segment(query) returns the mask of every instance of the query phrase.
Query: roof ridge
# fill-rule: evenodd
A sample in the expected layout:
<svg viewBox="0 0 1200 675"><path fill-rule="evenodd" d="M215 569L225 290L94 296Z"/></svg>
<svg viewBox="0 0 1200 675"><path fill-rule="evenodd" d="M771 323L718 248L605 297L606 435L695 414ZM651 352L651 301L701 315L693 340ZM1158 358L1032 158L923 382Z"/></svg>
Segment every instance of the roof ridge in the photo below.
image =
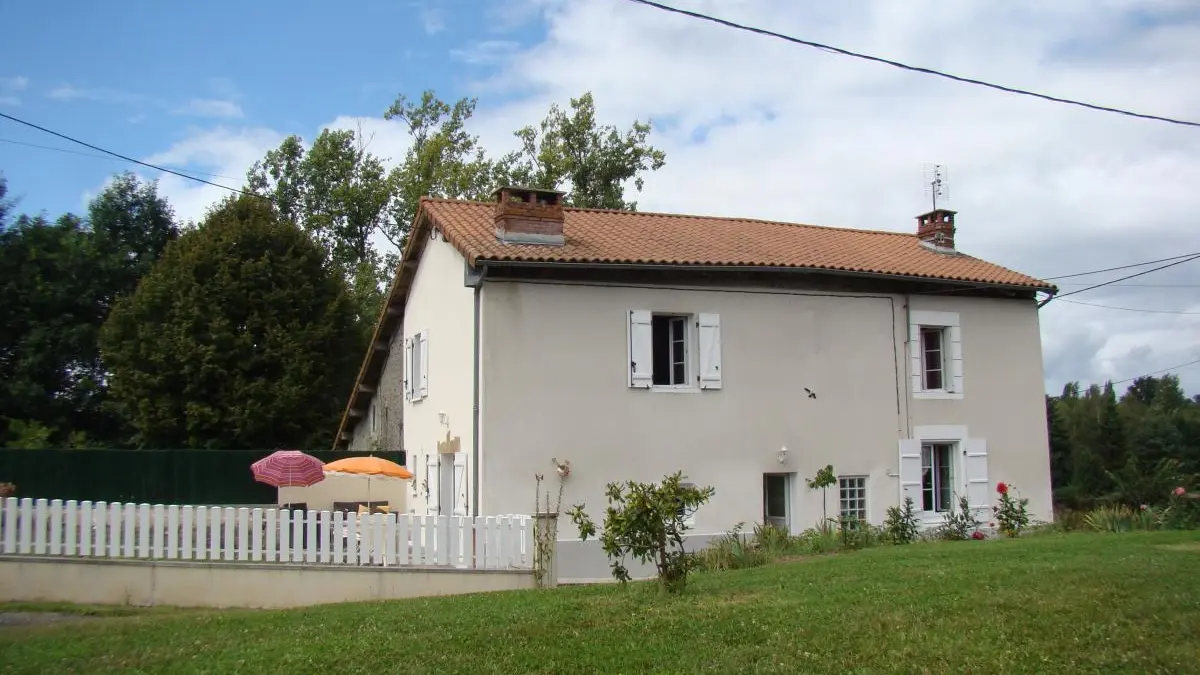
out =
<svg viewBox="0 0 1200 675"><path fill-rule="evenodd" d="M747 223L826 230L916 238L915 233L911 233L863 228L857 228L754 218L648 211L632 211L583 207L569 207L564 207L564 211L587 213L614 214L704 220L712 220L736 223ZM481 206L491 207L494 202L443 198L423 196L420 200L456 205Z"/></svg>

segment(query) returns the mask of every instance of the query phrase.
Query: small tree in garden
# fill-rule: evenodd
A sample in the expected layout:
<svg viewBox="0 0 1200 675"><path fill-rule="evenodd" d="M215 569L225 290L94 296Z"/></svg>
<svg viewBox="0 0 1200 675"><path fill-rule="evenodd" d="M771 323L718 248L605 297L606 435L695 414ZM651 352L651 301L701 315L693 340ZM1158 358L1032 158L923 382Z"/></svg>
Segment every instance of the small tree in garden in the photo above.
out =
<svg viewBox="0 0 1200 675"><path fill-rule="evenodd" d="M626 554L643 563L654 562L661 587L665 592L678 592L686 586L687 575L696 560L683 549L683 534L688 528L685 521L696 509L711 498L715 488L683 485L681 471L664 477L661 483L643 483L631 480L624 483L608 483L606 491L608 503L599 540L611 563L613 577L623 584L632 578L624 564ZM578 528L582 541L596 535L596 526L580 503L567 512Z"/></svg>
<svg viewBox="0 0 1200 675"><path fill-rule="evenodd" d="M833 466L830 464L819 470L814 478L807 480L807 484L810 489L822 489L822 497L823 519L827 519L826 495L827 489L838 481L834 473Z"/></svg>
<svg viewBox="0 0 1200 675"><path fill-rule="evenodd" d="M1028 527L1030 519L1027 510L1028 498L1014 498L1010 493L1014 491L1014 487L1002 481L997 484L996 489L1000 499L1000 503L992 507L1000 532L1009 537L1017 537L1024 528Z"/></svg>

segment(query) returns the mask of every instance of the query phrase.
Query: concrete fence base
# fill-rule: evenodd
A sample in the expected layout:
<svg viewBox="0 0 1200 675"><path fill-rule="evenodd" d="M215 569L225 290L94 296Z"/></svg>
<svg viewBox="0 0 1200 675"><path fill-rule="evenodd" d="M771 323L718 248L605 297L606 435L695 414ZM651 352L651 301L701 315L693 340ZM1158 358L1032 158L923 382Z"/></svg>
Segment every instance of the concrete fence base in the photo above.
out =
<svg viewBox="0 0 1200 675"><path fill-rule="evenodd" d="M529 570L473 570L432 567L361 567L293 565L264 563L152 561L22 556L0 556L0 600L197 607L283 608L332 603L379 600L535 588L534 573Z"/></svg>

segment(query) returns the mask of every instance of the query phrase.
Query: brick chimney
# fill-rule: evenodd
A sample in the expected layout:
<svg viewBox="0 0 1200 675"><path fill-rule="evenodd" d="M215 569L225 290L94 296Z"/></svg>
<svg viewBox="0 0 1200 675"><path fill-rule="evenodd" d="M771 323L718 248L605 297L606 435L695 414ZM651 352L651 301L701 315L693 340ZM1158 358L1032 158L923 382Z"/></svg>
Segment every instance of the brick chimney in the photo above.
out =
<svg viewBox="0 0 1200 675"><path fill-rule="evenodd" d="M951 251L955 250L954 238L956 230L954 220L956 212L945 209L936 209L917 217L918 224L917 235L920 241L937 249Z"/></svg>
<svg viewBox="0 0 1200 675"><path fill-rule="evenodd" d="M564 212L562 204L564 193L556 191L514 187L500 187L493 193L495 230L498 239L504 243L558 245L564 245Z"/></svg>

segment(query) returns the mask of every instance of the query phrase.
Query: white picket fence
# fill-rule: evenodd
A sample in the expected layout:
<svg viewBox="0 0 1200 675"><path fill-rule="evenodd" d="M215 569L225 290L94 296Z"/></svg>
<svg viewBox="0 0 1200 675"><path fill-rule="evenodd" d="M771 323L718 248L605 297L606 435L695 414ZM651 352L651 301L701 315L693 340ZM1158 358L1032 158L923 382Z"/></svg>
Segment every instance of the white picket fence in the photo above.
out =
<svg viewBox="0 0 1200 675"><path fill-rule="evenodd" d="M442 566L471 569L532 569L533 519L526 515L477 517L382 514L363 515L325 511L295 511L267 508L185 506L10 498L0 501L0 554L21 555L139 559L294 563L312 565Z"/></svg>

